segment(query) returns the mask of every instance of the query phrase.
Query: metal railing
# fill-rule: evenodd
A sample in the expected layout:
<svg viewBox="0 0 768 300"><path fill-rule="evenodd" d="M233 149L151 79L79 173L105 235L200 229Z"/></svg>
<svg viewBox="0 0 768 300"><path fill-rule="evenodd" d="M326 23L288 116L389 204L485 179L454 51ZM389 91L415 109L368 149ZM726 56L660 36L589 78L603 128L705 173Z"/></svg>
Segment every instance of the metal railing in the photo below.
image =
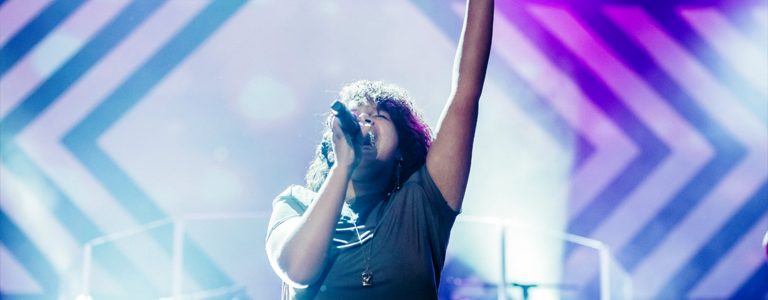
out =
<svg viewBox="0 0 768 300"><path fill-rule="evenodd" d="M242 213L223 213L187 214L177 218L168 218L152 222L130 229L102 236L86 242L83 247L82 293L78 296L77 300L91 300L91 272L93 248L101 245L137 235L164 226L173 226L172 264L171 285L171 296L159 298L176 300L185 299L204 299L244 289L238 285L221 287L212 290L187 294L182 294L184 249L185 227L191 221L209 221L264 218L270 215L265 212L244 212Z"/></svg>
<svg viewBox="0 0 768 300"><path fill-rule="evenodd" d="M188 214L178 218L168 218L148 223L138 227L102 236L85 243L83 248L82 291L77 300L91 300L91 273L93 248L101 245L137 235L164 226L173 226L172 264L171 283L171 296L160 298L177 300L184 299L202 299L244 289L242 286L228 286L215 289L186 295L182 293L182 288L184 269L183 265L185 230L187 224L191 221L213 221L243 219L254 219L268 217L268 212L245 212L243 213L224 213ZM498 286L503 288L498 288L498 299L510 299L506 289L509 285L506 266L507 256L506 244L508 231L513 228L533 232L576 244L596 250L599 256L600 299L607 300L611 299L611 269L612 255L609 248L600 241L573 234L548 230L521 225L505 218L460 215L456 221L462 223L485 224L498 227L500 232L500 259L501 263ZM631 287L625 287L623 295L631 295Z"/></svg>
<svg viewBox="0 0 768 300"><path fill-rule="evenodd" d="M510 283L507 278L507 234L510 229L524 230L525 232L541 234L556 239L572 243L593 249L598 252L599 264L600 299L604 300L608 300L612 299L611 287L612 285L611 271L614 259L608 246L602 242L597 240L574 234L526 226L507 218L460 215L457 219L458 223L484 224L498 227L500 233L499 240L500 244L499 255L500 261L498 289L498 299L502 300L511 299L507 293ZM623 287L621 294L623 299L630 299L632 294L631 285L628 284ZM622 280L627 283L631 282L625 272L622 272ZM525 296L527 296L527 287L523 287Z"/></svg>

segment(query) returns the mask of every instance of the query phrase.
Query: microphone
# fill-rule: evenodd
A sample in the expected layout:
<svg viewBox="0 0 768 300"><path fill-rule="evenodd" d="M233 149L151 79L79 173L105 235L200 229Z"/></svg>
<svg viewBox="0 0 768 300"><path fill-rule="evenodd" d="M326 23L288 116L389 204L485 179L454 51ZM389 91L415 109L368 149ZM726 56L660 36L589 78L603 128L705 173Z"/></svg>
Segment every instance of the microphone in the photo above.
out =
<svg viewBox="0 0 768 300"><path fill-rule="evenodd" d="M341 129L352 137L355 138L360 135L361 129L359 124L356 119L343 103L337 100L332 103L331 108L334 114L339 120Z"/></svg>

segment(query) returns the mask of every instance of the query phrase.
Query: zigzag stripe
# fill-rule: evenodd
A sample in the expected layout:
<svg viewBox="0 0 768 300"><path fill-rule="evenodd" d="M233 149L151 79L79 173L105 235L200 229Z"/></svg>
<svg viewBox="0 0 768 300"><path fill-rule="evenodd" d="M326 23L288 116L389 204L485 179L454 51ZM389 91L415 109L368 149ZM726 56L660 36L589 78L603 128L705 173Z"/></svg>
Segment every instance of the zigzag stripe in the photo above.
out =
<svg viewBox="0 0 768 300"><path fill-rule="evenodd" d="M515 104L541 127L549 134L553 141L557 143L564 148L569 148L574 146L568 143L573 139L572 135L575 135L575 140L580 150L576 159L575 163L579 165L589 158L594 152L595 146L578 131L572 129L561 115L554 113L555 109L539 95L535 91L527 90L520 90L520 87L525 87L524 80L505 65L499 64L489 65L488 72L491 78L504 78L510 80L499 86L503 89L510 95L524 93L531 95L531 97L523 97L517 98ZM493 56L498 58L498 53Z"/></svg>
<svg viewBox="0 0 768 300"><path fill-rule="evenodd" d="M55 269L42 252L40 252L37 248L9 218L2 209L0 211L0 230L3 244L14 256L29 272L29 273L43 289L46 296L52 299L58 294L58 288L59 278ZM1 299L6 299L6 295L0 294Z"/></svg>
<svg viewBox="0 0 768 300"><path fill-rule="evenodd" d="M5 45L8 40L12 37L43 10L50 4L50 0L43 0L39 1L16 1L10 2L6 5L0 6L0 20L2 20L3 25L0 29L0 45Z"/></svg>
<svg viewBox="0 0 768 300"><path fill-rule="evenodd" d="M99 149L95 142L85 143L85 135L78 135L75 128L64 137L63 143L95 178L109 191L132 216L140 222L145 223L166 218L165 213L159 208L154 203L104 152ZM233 284L224 272L220 270L196 244L186 238L184 260L193 264L185 265L185 270L205 289L218 288ZM172 252L172 231L152 231L150 234L168 254Z"/></svg>
<svg viewBox="0 0 768 300"><path fill-rule="evenodd" d="M41 172L45 172L102 231L109 232L120 231L138 226L137 221L124 210L121 206L60 142L61 137L128 76L201 10L207 3L186 3L170 2L162 6L71 87L44 112L17 135L16 142L41 168ZM143 234L129 239L130 243L122 242L115 243L136 268L142 274L160 291L164 291L165 295L149 295L145 298L167 296L167 283L172 261L166 250L162 249L151 235ZM85 5L78 13L77 21L86 21L95 26L95 18L83 13L86 9ZM112 7L105 7L115 12L113 16L122 11L123 3L113 3ZM111 272L97 264L93 270L94 278L102 277L95 272ZM191 291L200 288L193 283L185 287ZM68 257L80 257L77 253L69 252ZM125 295L125 291L116 288L115 293ZM107 286L109 282L99 281L98 286ZM29 231L30 237L36 238L35 232ZM100 21L98 27L90 30L95 31L103 25ZM56 29L62 31L65 24ZM95 286L94 291L100 289ZM170 243L165 240L161 243Z"/></svg>
<svg viewBox="0 0 768 300"><path fill-rule="evenodd" d="M509 94L527 93L530 97L521 97L516 99L515 103L528 117L532 119L550 135L551 139L565 149L574 147L574 145L569 144L573 139L578 150L575 157L574 162L575 167L581 166L595 151L595 146L577 130L573 130L566 120L560 114L552 113L556 111L549 102L543 100L542 96L535 92L526 90L522 91L519 88L524 86L525 81L518 75L512 72L506 65L489 65L488 72L491 78L504 78L510 80L498 86L504 90ZM499 54L494 54L495 58Z"/></svg>
<svg viewBox="0 0 768 300"><path fill-rule="evenodd" d="M718 155L711 161L678 193L665 206L653 219L645 224L639 232L631 238L630 242L619 250L617 257L620 263L630 271L634 271L646 258L646 254L654 250L664 239L669 233L685 216L690 208L695 205L707 195L721 178L724 170L732 169L745 153L742 152L725 150L716 148ZM599 283L595 277L589 286L587 295L597 295Z"/></svg>
<svg viewBox="0 0 768 300"><path fill-rule="evenodd" d="M709 194L709 190L706 190L688 200L680 200L686 198L684 195L674 199L662 212L671 212L674 214L671 219L661 220L662 223L651 224L651 225L662 226L668 225L672 227L662 227L665 228L673 228L678 226L678 224L681 224L683 218L691 212L682 213L681 209L686 210L693 207L697 206L700 202L704 200L705 194ZM671 232L674 230L670 230L670 232L663 232L649 233L650 236L653 236L652 240L654 243L653 248L646 246L646 250L651 251L656 251L655 246L660 246L663 239ZM643 272L648 276L654 276L650 274L655 271L651 271L645 270L649 272ZM731 162L735 164L738 159L738 157L734 158L733 157ZM680 205L680 203L683 203L684 206L680 207L673 207L676 205ZM719 138L721 140L725 139L725 135ZM705 184L710 184L714 185L715 182L710 182ZM643 254L644 259L648 257ZM628 16L623 16L622 19L624 19ZM646 227L647 230L653 227ZM672 67L667 67L667 71ZM659 46L653 46L654 49ZM723 172L723 174L727 174L727 172ZM693 87L689 87L689 91L690 89ZM706 99L701 101L707 101ZM689 249L690 247L693 245L689 245ZM673 267L670 264L669 267ZM684 201L682 202L677 202L679 201Z"/></svg>
<svg viewBox="0 0 768 300"><path fill-rule="evenodd" d="M613 174L620 172L619 168L626 167L626 161L635 154L633 146L614 126L605 114L598 112L594 112L589 115L571 120L571 126L577 128L572 131L591 136L591 142L600 144L594 154L589 161L583 160L573 172L572 183L573 188L582 191L576 192L577 196L573 201L571 211L577 213L583 210L583 205L587 205L593 194L598 192L611 182L609 181ZM514 23L520 28L525 28L521 34L527 35L527 39L534 41L538 44L552 43L550 36L539 27L533 24L529 17L521 9L511 5L509 9L500 9L501 13L507 16L507 19ZM555 57L551 61L559 61L563 59L547 47L540 48L532 45L543 56ZM574 83L568 80L575 90L578 95L569 95L572 97L587 98L576 85L581 83ZM603 126L610 127L610 132L599 133L592 129L591 123L599 127ZM564 72L571 73L570 63ZM587 104L579 104L589 106L591 111L593 100ZM600 142L607 139L612 139L612 143ZM602 138L603 134L609 134L611 138ZM528 84L537 85L539 79ZM544 101L554 101L557 99L547 99ZM558 111L562 114L566 114L566 111ZM550 64L555 68L560 69L554 64ZM603 128L599 131L604 131L609 128ZM611 174L605 174L607 169ZM599 179L593 176L600 176Z"/></svg>
<svg viewBox="0 0 768 300"><path fill-rule="evenodd" d="M768 285L765 283L768 282L768 263L764 262L761 266L750 278L737 292L732 295L731 299L750 299L757 295L762 295L764 299L768 294Z"/></svg>
<svg viewBox="0 0 768 300"><path fill-rule="evenodd" d="M136 71L81 122L63 137L62 142L84 165L136 219L145 222L164 218L165 214L154 203L97 145L97 140L99 136L133 106L156 84L191 53L222 24L237 11L244 1L215 1L210 4L141 67ZM195 244L190 242L186 247L185 257L189 257L193 263L188 269L205 288L216 288L231 284L231 279L214 264ZM169 240L170 236L154 235L159 239ZM165 248L170 251L170 247Z"/></svg>
<svg viewBox="0 0 768 300"><path fill-rule="evenodd" d="M688 180L698 166L708 159L705 143L688 124L677 115L656 92L633 71L616 57L615 51L611 51L603 40L611 40L613 44L621 44L621 40L614 43L615 30L606 32L593 11L580 13L580 21L585 20L583 25L575 24L571 21L557 26L558 30L567 31L566 39L571 39L570 44L578 44L571 49L580 56L632 110L671 148L670 153L636 190L620 201L610 215L603 216L599 226L592 233L592 237L607 243L609 247L623 244L622 238L636 230L641 221L651 217L655 208L661 205L681 185ZM597 268L584 268L582 261L589 252L585 249L574 252L567 257L566 270L580 269L580 272L568 271L568 277L583 279L595 276ZM571 17L559 16L549 13L550 19L564 22ZM588 31L577 29L583 26L593 30L597 35L588 35ZM690 139L690 143L678 143L679 139ZM681 172L680 168L688 168L690 164L691 171ZM654 122L660 118L668 121L662 123ZM686 154L696 150L697 154Z"/></svg>
<svg viewBox="0 0 768 300"><path fill-rule="evenodd" d="M727 135L724 130L696 105L694 100L667 74L659 70L654 61L645 50L641 50L633 43L622 42L617 36L612 35L610 39L620 41L610 44L614 47L620 47L615 52L623 58L623 62L631 66L655 89L664 96L665 100L684 118L702 133L707 142L711 144L716 151L716 155L679 193L674 196L668 204L655 218L644 226L642 231L647 233L633 236L632 240L619 254L619 260L632 271L654 245L648 244L654 241L659 242L665 234L660 228L669 228L676 225L676 218L682 217L687 206L695 204L708 193L714 183L718 181L722 175L735 166L737 161L744 155L744 149L734 144L734 140ZM595 278L589 285L593 295L596 295L598 283ZM612 29L615 25L601 24L601 30Z"/></svg>
<svg viewBox="0 0 768 300"><path fill-rule="evenodd" d="M640 255L642 256L638 256L638 258L644 258L644 255ZM650 246L651 245L645 244L646 246ZM571 26L564 26L567 27L573 27ZM561 27L563 26L559 27L557 28L563 28ZM644 229L648 229L647 227ZM594 219L593 217L592 219Z"/></svg>
<svg viewBox="0 0 768 300"><path fill-rule="evenodd" d="M757 47L763 49L768 48L768 37L765 26L766 24L761 24L752 14L760 9L766 9L765 5L755 1L755 3L732 7L721 7L720 11L730 24L735 24L734 29L740 32L743 36L747 37L748 41Z"/></svg>
<svg viewBox="0 0 768 300"><path fill-rule="evenodd" d="M745 78L730 64L726 61L712 49L708 43L687 23L676 14L674 7L665 9L650 11L650 14L664 30L664 31L684 42L679 43L690 53L697 53L692 57L720 82L726 85L732 94L744 105L751 107L753 103L760 103L766 99L755 87L747 83L750 81ZM750 111L764 121L768 120L768 114L760 109Z"/></svg>
<svg viewBox="0 0 768 300"><path fill-rule="evenodd" d="M579 166L590 157L595 151L595 146L581 133L571 127L562 115L558 114L549 102L543 100L543 96L532 90L529 90L524 79L514 72L506 64L491 64L488 69L489 77L509 79L510 82L499 86L506 91L508 95L523 94L530 95L530 97L520 97L516 98L515 104L549 134L554 141L564 148L574 147L569 143L574 139L579 150L577 157L574 163ZM501 60L495 52L493 56L493 60ZM519 88L525 88L523 91Z"/></svg>
<svg viewBox="0 0 768 300"><path fill-rule="evenodd" d="M760 53L757 47L751 43L747 38L735 29L719 11L711 8L702 9L680 9L679 13L686 21L707 43L724 61L733 66L735 70L763 96L768 96L768 68L759 68L754 66L768 66L768 59L764 53Z"/></svg>
<svg viewBox="0 0 768 300"><path fill-rule="evenodd" d="M54 1L33 20L25 25L23 29L19 30L0 50L0 78L10 69L49 33L64 20L85 2L81 0L73 0L71 1Z"/></svg>
<svg viewBox="0 0 768 300"><path fill-rule="evenodd" d="M41 171L15 144L2 144L2 160L9 170L22 178L37 178L41 184L49 188L53 198L50 202L44 202L57 218L79 243L83 244L94 238L104 235L76 205ZM128 275L122 283L128 284L127 288L131 288L141 291L153 292L151 284L129 263L127 258L112 244L102 245L102 251L94 253L94 258L116 272ZM22 261L26 268L30 268L24 263L27 261ZM49 274L56 274L55 271ZM34 250L39 253L39 250Z"/></svg>
<svg viewBox="0 0 768 300"><path fill-rule="evenodd" d="M582 168L585 163L596 151L594 146L587 140L583 137L581 133L576 133L577 135L575 147L575 155L574 162L572 168L574 172ZM570 175L573 176L573 173Z"/></svg>
<svg viewBox="0 0 768 300"><path fill-rule="evenodd" d="M644 254L648 252L665 234L662 230L651 230L655 228L670 228L679 222L678 218L684 216L684 211L693 205L713 188L714 184L721 179L723 171L730 170L743 155L744 151L741 147L735 146L735 142L725 134L721 128L713 128L714 121L707 121L702 123L687 119L698 128L708 128L703 132L716 151L715 157L704 167L702 171L681 190L657 216L657 217L646 225L640 234L636 235L629 244L620 253L619 257L628 269L633 270L637 265ZM691 115L685 111L693 110L698 111L692 107L687 108L681 107L674 101L669 102L678 109L683 116ZM718 133L716 137L705 133L714 131ZM677 97L668 97L669 101ZM724 139L730 143L723 143Z"/></svg>
<svg viewBox="0 0 768 300"><path fill-rule="evenodd" d="M525 12L516 17L530 28L542 23L549 33L544 33L548 40L543 43L548 45L552 57L566 57L573 62L574 72L573 77L580 79L580 85L593 101L597 105L605 112L640 149L640 153L631 162L576 216L571 219L568 227L570 232L578 234L587 235L597 228L602 222L607 217L621 204L623 200L643 182L669 154L669 148L627 108L609 88L577 57L569 51L569 47L561 42L562 36L550 36L560 34L557 27L553 24L547 24L542 15L537 19L533 18ZM570 255L572 248L568 248L565 255Z"/></svg>
<svg viewBox="0 0 768 300"><path fill-rule="evenodd" d="M764 53L768 45L763 46L763 52L760 51L760 47L751 43L752 39L738 31L736 27L732 26L725 17L716 10L710 9L681 9L680 13L696 31L708 41L708 46L714 48L720 56L736 69L759 94L740 97L747 108L764 121L768 121L768 113L762 105L768 93L768 68L762 68L754 66L768 66L768 59ZM740 90L740 86L734 86L733 89Z"/></svg>
<svg viewBox="0 0 768 300"><path fill-rule="evenodd" d="M634 272L637 280L654 287L645 289L650 292L657 291L666 280L672 280L671 275L695 254L696 248L704 245L720 227L728 223L727 219L747 201L753 191L759 188L765 177L765 171L755 167L768 165L765 154L767 147L765 140L753 138L765 134L763 124L759 122L711 75L670 38L653 28L646 28L640 39L657 57L662 54L665 58L659 60L663 68L695 96L694 100L720 123L748 152L746 157L718 183L716 188L697 203L686 215L651 252L645 254L645 263ZM714 255L721 258L729 249L720 249L726 251ZM722 204L724 199L729 199L727 207ZM666 259L670 262L658 265ZM657 52L660 48L666 50Z"/></svg>
<svg viewBox="0 0 768 300"><path fill-rule="evenodd" d="M590 202L589 206L582 211L582 213L571 219L569 231L584 234L591 234L612 216L614 212L625 204L634 194L634 190L640 191L639 186L644 183L646 178L652 179L656 173L656 169L669 155L670 149L655 137L651 136L656 145L645 145L643 153L626 168L622 176L617 177L611 185ZM570 265L578 260L573 247L567 247L565 255ZM573 30L579 26L561 24L560 26L550 25L551 31L564 30ZM598 294L587 288L590 292L588 298ZM603 79L607 83L614 78L606 78L603 72ZM567 40L570 36L561 34L560 38ZM573 52L578 53L578 47L570 47ZM586 272L594 274L595 269L590 272L582 268L580 272ZM639 143L645 139L641 138L634 140ZM550 20L563 20L562 16ZM591 82L583 84L587 86L595 84ZM575 76L586 76L582 73ZM599 75L601 70L596 69ZM649 164L645 164L646 160Z"/></svg>
<svg viewBox="0 0 768 300"><path fill-rule="evenodd" d="M54 190L59 203L53 210L59 220L80 243L84 243L91 239L104 234L93 224L53 182L18 148L13 140L17 134L41 113L62 93L134 28L159 7L161 2L140 2L132 4L110 23L106 26L87 44L0 122L3 146L0 152L3 162L15 173L28 178L41 178L50 189ZM122 274L128 274L130 280L124 280L120 283L132 285L131 290L156 293L149 287L153 286L129 264L123 254L112 245L107 245L101 255L102 261L113 270L118 271Z"/></svg>
<svg viewBox="0 0 768 300"><path fill-rule="evenodd" d="M724 255L720 257L716 264L696 285L687 296L691 298L723 298L732 297L749 279L760 267L765 261L765 253L759 249L760 242L763 238L767 227L768 229L768 214L765 214L738 242L731 250Z"/></svg>
<svg viewBox="0 0 768 300"><path fill-rule="evenodd" d="M729 252L738 241L752 226L758 222L760 218L768 209L768 180L762 186L752 197L749 201L740 208L738 212L731 217L706 244L699 248L699 251L681 268L677 271L654 298L665 298L684 297L716 264L723 254Z"/></svg>
<svg viewBox="0 0 768 300"><path fill-rule="evenodd" d="M2 77L1 83L4 87L2 93L3 101L0 107L0 116L4 117L7 113L24 100L71 58L100 30L120 13L131 2L123 1L112 2L98 1L87 1L84 5L55 28L36 46ZM19 24L10 24L18 26L24 26L23 20L18 20ZM18 9L12 6L11 9ZM83 26L85 22L88 26ZM12 19L8 21L17 21Z"/></svg>
<svg viewBox="0 0 768 300"><path fill-rule="evenodd" d="M557 111L544 97L534 90L529 88L526 80L509 68L508 64L489 64L489 72L490 78L511 78L512 84L501 85L509 95L520 94L530 95L527 97L518 97L516 103L528 116L536 121L538 125L545 129L555 141L559 143L562 148L572 147L576 147L573 169L579 169L595 152L595 145L578 130L574 129L562 115L557 113ZM493 53L493 60L500 60L497 53ZM460 22L459 16L453 15ZM457 37L454 37L456 42L458 42ZM572 141L573 145L568 143Z"/></svg>
<svg viewBox="0 0 768 300"><path fill-rule="evenodd" d="M159 1L136 1L125 9L111 22L98 33L76 54L55 72L0 122L0 128L3 134L3 138L10 141L57 98L88 70L120 42L123 38L140 24L163 3Z"/></svg>

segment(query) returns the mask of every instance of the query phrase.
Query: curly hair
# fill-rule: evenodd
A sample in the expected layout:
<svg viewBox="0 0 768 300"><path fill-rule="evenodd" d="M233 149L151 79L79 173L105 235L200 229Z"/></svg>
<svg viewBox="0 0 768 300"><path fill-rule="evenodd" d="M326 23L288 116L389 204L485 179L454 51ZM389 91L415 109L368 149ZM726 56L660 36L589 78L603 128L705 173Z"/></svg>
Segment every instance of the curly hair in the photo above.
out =
<svg viewBox="0 0 768 300"><path fill-rule="evenodd" d="M425 163L427 153L432 143L431 131L419 113L415 108L406 91L398 86L378 81L360 80L344 86L339 93L340 101L351 107L371 103L375 104L376 109L385 111L390 114L391 120L395 126L399 139L399 148L402 158L400 174L392 179L391 188L402 183ZM314 157L306 174L306 180L307 188L316 192L320 189L334 163L335 159L332 148L332 130L330 126L331 122L325 122L321 143L317 146ZM399 178L400 182L394 182L395 178Z"/></svg>

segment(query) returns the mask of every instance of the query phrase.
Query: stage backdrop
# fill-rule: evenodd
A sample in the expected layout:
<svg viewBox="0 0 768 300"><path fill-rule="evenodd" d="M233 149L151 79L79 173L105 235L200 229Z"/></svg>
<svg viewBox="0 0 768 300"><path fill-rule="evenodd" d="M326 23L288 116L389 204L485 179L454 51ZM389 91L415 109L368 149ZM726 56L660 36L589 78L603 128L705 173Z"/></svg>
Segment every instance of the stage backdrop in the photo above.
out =
<svg viewBox="0 0 768 300"><path fill-rule="evenodd" d="M406 87L433 128L450 89L451 66L462 20L464 1L411 0L379 1L250 1L2 0L0 12L0 299L155 299L181 294L190 299L276 299L281 285L265 260L264 239L272 199L290 184L302 184L329 105L342 85L358 79L384 80ZM768 226L768 6L765 1L497 0L494 41L477 133L472 172L463 212L454 229L440 292L440 298L495 299L502 271L510 285L508 295L521 298L523 285L532 284L531 299L600 297L599 261L593 249L562 240L566 232L596 240L610 252L611 295L617 298L765 298L768 293L768 266L760 241ZM507 251L501 256L502 235Z"/></svg>

